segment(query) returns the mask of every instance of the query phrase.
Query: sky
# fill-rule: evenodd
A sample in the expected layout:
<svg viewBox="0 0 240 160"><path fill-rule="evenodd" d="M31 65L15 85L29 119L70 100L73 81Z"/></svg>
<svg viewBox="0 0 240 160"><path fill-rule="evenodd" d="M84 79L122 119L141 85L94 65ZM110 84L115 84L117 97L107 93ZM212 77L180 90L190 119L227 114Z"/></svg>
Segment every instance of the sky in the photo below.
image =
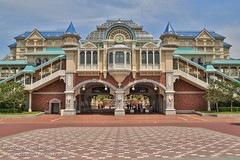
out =
<svg viewBox="0 0 240 160"><path fill-rule="evenodd" d="M23 33L26 31L31 31L36 28L41 31L65 31L70 23L72 21L78 33L81 35L82 39L86 38L87 34L96 29L96 26L103 24L106 20L123 19L127 20L131 19L138 24L143 26L145 31L151 32L155 39L159 39L159 37L163 32L168 22L170 22L175 30L188 31L200 31L205 28L210 31L214 31L226 37L225 41L233 46L230 51L231 58L240 58L240 16L240 0L0 0L0 60L10 52L8 46L15 41L14 37Z"/></svg>

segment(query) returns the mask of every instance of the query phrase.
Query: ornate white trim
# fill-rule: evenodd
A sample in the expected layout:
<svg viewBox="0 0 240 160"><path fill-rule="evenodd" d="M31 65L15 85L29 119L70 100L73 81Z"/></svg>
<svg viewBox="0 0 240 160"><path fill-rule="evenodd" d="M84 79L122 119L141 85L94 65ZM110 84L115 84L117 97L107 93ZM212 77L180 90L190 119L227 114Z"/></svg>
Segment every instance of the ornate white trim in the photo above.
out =
<svg viewBox="0 0 240 160"><path fill-rule="evenodd" d="M166 90L166 87L162 84L156 81L144 78L145 79L136 80L127 84L123 89L124 90L125 90L135 84L144 82L145 83L152 83L154 85L158 85L156 86L163 88L161 89Z"/></svg>
<svg viewBox="0 0 240 160"><path fill-rule="evenodd" d="M89 83L101 83L106 85L114 90L118 90L117 89L115 86L108 82L103 80L95 79L90 79L92 80L88 80L81 82L74 87L73 86L73 90L75 90L80 87Z"/></svg>

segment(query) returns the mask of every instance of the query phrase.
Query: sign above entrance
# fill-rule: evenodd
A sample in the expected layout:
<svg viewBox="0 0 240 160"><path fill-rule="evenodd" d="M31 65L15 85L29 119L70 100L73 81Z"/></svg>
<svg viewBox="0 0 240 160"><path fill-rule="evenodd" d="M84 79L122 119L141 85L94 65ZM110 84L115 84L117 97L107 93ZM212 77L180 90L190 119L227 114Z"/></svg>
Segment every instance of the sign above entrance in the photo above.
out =
<svg viewBox="0 0 240 160"><path fill-rule="evenodd" d="M148 88L144 87L135 87L135 88L133 91L131 87L130 89L130 93L148 93Z"/></svg>
<svg viewBox="0 0 240 160"><path fill-rule="evenodd" d="M110 92L109 88L101 87L94 87L96 88L92 88L92 93L110 93ZM106 89L107 89L107 90L106 91Z"/></svg>

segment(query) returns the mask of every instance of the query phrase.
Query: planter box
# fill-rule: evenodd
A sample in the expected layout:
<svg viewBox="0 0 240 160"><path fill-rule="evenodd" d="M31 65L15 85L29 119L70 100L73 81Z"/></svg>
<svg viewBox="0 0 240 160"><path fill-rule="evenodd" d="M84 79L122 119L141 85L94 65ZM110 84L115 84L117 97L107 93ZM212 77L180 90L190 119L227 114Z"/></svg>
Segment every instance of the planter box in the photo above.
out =
<svg viewBox="0 0 240 160"><path fill-rule="evenodd" d="M131 108L130 113L134 113L134 110L132 109Z"/></svg>

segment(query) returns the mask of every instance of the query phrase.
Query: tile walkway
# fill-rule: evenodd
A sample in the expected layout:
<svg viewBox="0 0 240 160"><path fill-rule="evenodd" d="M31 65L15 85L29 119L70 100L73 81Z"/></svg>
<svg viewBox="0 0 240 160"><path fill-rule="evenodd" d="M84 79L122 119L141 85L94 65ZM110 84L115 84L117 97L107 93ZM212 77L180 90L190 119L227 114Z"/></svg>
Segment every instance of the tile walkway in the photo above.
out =
<svg viewBox="0 0 240 160"><path fill-rule="evenodd" d="M110 160L115 159L129 159L133 160L142 159L156 160L163 159L234 159L240 159L240 138L204 129L197 128L162 126L153 126L149 127L69 127L45 129L40 129L27 132L0 139L0 159L32 159L36 160L53 159L68 159L85 160L89 159L93 160L102 159Z"/></svg>

